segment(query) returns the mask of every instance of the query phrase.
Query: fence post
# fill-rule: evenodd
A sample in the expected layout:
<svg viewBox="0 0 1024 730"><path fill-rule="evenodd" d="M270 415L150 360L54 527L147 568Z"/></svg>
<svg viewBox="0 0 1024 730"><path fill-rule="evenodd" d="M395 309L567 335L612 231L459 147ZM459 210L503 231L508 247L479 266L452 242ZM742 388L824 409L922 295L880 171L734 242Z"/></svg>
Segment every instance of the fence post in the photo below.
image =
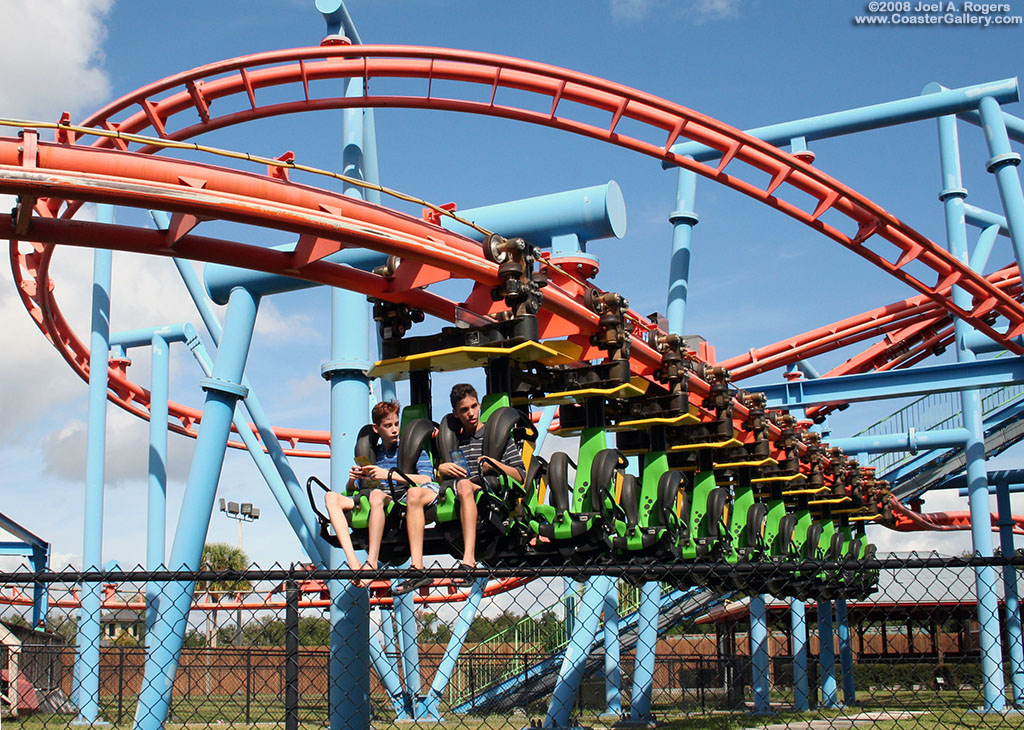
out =
<svg viewBox="0 0 1024 730"><path fill-rule="evenodd" d="M299 619L298 607L299 599L299 588L297 582L293 579L289 578L287 582L286 617L285 712L285 730L298 730L298 689L299 667L298 661L299 641L298 631Z"/></svg>
<svg viewBox="0 0 1024 730"><path fill-rule="evenodd" d="M122 721L123 713L123 691L124 685L123 680L124 676L124 647L120 645L119 650L118 675L118 703L117 722L119 725Z"/></svg>
<svg viewBox="0 0 1024 730"><path fill-rule="evenodd" d="M246 669L245 692L245 715L246 723L251 723L251 707L252 685L252 645L246 648Z"/></svg>

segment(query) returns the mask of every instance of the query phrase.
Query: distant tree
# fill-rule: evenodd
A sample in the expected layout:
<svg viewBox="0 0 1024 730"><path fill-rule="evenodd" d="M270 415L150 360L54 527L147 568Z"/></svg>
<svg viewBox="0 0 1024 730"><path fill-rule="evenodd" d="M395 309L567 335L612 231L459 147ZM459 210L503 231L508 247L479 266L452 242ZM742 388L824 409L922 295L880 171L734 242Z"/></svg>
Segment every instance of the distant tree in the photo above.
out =
<svg viewBox="0 0 1024 730"><path fill-rule="evenodd" d="M283 646L285 642L286 627L284 620L268 615L257 621L251 621L243 627L243 634L247 644L257 646Z"/></svg>
<svg viewBox="0 0 1024 730"><path fill-rule="evenodd" d="M51 609L47 615L47 627L50 632L58 634L64 639L67 644L72 645L76 643L77 639L77 617L62 613L57 612L56 609Z"/></svg>
<svg viewBox="0 0 1024 730"><path fill-rule="evenodd" d="M430 612L425 612L420 615L421 627L418 635L419 641L427 643L447 643L452 634L451 630L446 624L442 623L436 613Z"/></svg>
<svg viewBox="0 0 1024 730"><path fill-rule="evenodd" d="M226 543L207 543L204 547L201 559L200 569L212 571L242 571L249 567L249 560L243 550ZM248 593L251 589L251 583L244 580L216 580L212 581L199 581L196 585L196 594L206 594L213 603L218 603L227 595ZM207 637L211 648L217 648L217 609L213 608L207 622Z"/></svg>
<svg viewBox="0 0 1024 730"><path fill-rule="evenodd" d="M206 646L206 639L200 632L194 629L191 629L185 634L183 646L186 648L202 648Z"/></svg>
<svg viewBox="0 0 1024 730"><path fill-rule="evenodd" d="M330 625L329 621L322 617L304 616L299 619L298 633L300 646L325 646L329 645L330 635Z"/></svg>
<svg viewBox="0 0 1024 730"><path fill-rule="evenodd" d="M31 628L31 624L23 617L19 614L13 614L2 618L8 624L16 627Z"/></svg>

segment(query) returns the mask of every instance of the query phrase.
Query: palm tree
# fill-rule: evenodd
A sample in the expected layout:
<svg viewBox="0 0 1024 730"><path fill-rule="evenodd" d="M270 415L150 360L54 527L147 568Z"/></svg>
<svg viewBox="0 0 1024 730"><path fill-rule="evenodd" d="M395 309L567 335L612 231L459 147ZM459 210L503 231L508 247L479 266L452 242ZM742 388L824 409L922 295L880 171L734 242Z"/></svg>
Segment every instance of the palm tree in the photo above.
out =
<svg viewBox="0 0 1024 730"><path fill-rule="evenodd" d="M220 571L242 571L249 567L249 560L244 551L227 543L207 543L204 547L201 559L201 570ZM206 594L215 605L226 595L246 593L251 589L251 584L247 581L216 580L196 582L196 594ZM215 607L208 615L207 626L208 645L212 648L217 648L217 611Z"/></svg>

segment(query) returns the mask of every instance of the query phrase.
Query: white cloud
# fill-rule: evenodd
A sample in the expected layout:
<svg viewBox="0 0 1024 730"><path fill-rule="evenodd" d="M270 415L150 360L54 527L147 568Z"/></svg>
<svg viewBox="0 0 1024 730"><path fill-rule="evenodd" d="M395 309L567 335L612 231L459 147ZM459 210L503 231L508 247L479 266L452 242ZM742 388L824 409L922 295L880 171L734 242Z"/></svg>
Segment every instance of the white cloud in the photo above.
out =
<svg viewBox="0 0 1024 730"><path fill-rule="evenodd" d="M313 319L309 314L301 313L286 315L270 298L264 298L260 303L255 330L255 334L259 335L300 340L324 340L324 334L313 326Z"/></svg>
<svg viewBox="0 0 1024 730"><path fill-rule="evenodd" d="M110 80L103 66L104 57L102 47L105 36L104 22L114 0L5 0L3 14L8 30L0 47L0 68L6 69L0 91L0 109L4 115L55 122L64 109L76 114L87 111L110 96Z"/></svg>
<svg viewBox="0 0 1024 730"><path fill-rule="evenodd" d="M148 478L148 456L149 446L148 423L118 409L109 409L108 414L106 442L105 482L109 487L133 482L144 483ZM73 482L79 482L84 478L87 436L87 425L80 420L73 419L48 434L43 441L42 449L46 473ZM169 481L183 482L187 476L194 440L172 433L168 438L167 471Z"/></svg>
<svg viewBox="0 0 1024 730"><path fill-rule="evenodd" d="M637 22L657 13L665 14L670 13L672 17L682 18L693 24L698 24L738 16L740 0L692 0L685 6L680 6L660 0L611 0L610 4L612 17L617 20L629 22Z"/></svg>
<svg viewBox="0 0 1024 730"><path fill-rule="evenodd" d="M619 20L636 21L645 18L652 6L656 4L657 0L611 0L611 10L613 18Z"/></svg>
<svg viewBox="0 0 1024 730"><path fill-rule="evenodd" d="M740 0L694 0L692 6L698 22L702 22L718 20L730 17L735 17L738 13Z"/></svg>

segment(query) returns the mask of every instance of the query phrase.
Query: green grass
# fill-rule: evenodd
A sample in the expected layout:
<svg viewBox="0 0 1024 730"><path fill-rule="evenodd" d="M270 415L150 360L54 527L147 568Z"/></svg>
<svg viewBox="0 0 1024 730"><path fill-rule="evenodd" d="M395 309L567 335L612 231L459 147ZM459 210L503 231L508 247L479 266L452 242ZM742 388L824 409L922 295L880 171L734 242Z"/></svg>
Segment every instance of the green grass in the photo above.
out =
<svg viewBox="0 0 1024 730"><path fill-rule="evenodd" d="M654 712L660 727L669 730L744 730L782 723L801 730L808 721L853 716L865 712L913 712L912 716L857 726L874 730L953 730L957 728L990 728L994 730L1019 730L1024 727L1024 716L985 714L975 712L982 702L982 693L972 690L876 691L869 696L865 690L859 693L863 704L856 707L834 710L818 710L806 713L782 711L767 717L757 717L745 712L714 711L710 702L704 715L693 702L669 701L655 702ZM164 726L169 730L208 728L212 730L231 730L258 727L284 727L284 698L277 694L262 694L251 698L249 721L245 719L244 696L215 696L177 700L173 706L174 717ZM413 727L425 730L463 728L470 730L518 730L543 717L546 707L539 702L522 713L485 716L448 716L448 722L402 723L401 727ZM23 718L4 718L4 730L80 730L81 725L72 725L73 716L39 715ZM125 702L122 707L122 720L117 723L117 703L103 702L100 713L112 724L103 726L105 730L131 730L135 708L134 703ZM299 725L303 730L322 729L327 717L326 707L300 706ZM389 706L379 704L372 725L378 729L397 727ZM596 728L610 725L591 709L577 716L578 724ZM773 702L785 702L788 698L781 692L772 694ZM302 699L311 705L316 697L307 696Z"/></svg>

